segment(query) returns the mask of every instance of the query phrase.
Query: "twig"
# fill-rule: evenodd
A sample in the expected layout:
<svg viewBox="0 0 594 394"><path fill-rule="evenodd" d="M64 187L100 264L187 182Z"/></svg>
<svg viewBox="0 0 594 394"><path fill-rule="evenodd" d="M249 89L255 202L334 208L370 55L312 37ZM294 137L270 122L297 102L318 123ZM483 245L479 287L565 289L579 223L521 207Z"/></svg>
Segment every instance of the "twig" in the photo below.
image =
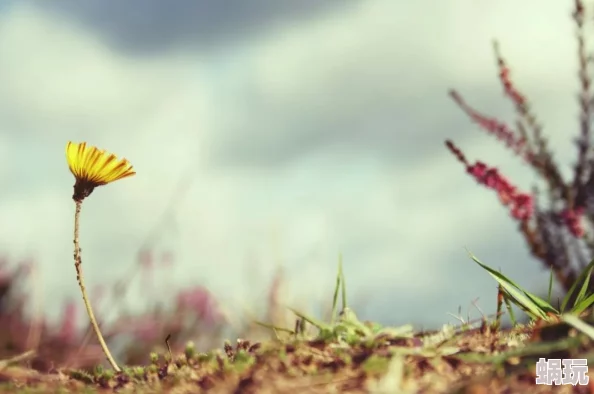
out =
<svg viewBox="0 0 594 394"><path fill-rule="evenodd" d="M28 351L23 353L19 355L14 356L14 357L2 360L0 360L0 370L1 370L13 364L18 363L24 361L33 357L37 354L35 350L30 350Z"/></svg>

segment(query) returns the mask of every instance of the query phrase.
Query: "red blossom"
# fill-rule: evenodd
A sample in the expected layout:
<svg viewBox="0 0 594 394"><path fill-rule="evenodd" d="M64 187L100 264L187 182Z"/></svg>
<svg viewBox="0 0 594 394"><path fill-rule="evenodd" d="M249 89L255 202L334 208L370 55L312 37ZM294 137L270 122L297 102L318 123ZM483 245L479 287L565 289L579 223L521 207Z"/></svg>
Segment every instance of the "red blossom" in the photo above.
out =
<svg viewBox="0 0 594 394"><path fill-rule="evenodd" d="M561 212L560 216L562 220L565 225L574 236L580 238L584 235L585 231L582 222L582 218L586 210L582 207L578 207L573 209L565 209Z"/></svg>
<svg viewBox="0 0 594 394"><path fill-rule="evenodd" d="M593 57L588 55L586 42L588 15L584 0L573 0L573 11L572 18L576 29L575 36L577 43L577 75L579 83L578 101L579 105L579 136L576 141L577 147L577 156L571 181L565 181L549 147L549 143L543 134L543 128L532 110L527 96L517 89L508 63L501 54L497 41L493 44L499 82L503 89L505 98L513 104L517 118L513 131L501 121L478 112L464 101L456 91L451 91L450 95L456 103L479 127L503 142L534 169L547 190L548 208L536 206L535 195L520 192L496 170L480 162L472 164L468 162L461 151L450 142L445 142L448 148L478 182L496 191L501 202L510 208L511 215L520 221L520 231L534 256L546 267L554 272L557 280L565 292L579 284L581 267L586 266L594 254L594 244L590 238L586 239L586 222L594 223L594 161L592 157L591 128L594 101L592 93L592 74L589 67ZM589 281L588 292L594 291L594 283ZM570 297L570 302L574 302L576 297ZM568 230L572 237L567 237Z"/></svg>
<svg viewBox="0 0 594 394"><path fill-rule="evenodd" d="M504 123L495 118L489 117L479 112L467 104L459 93L454 90L450 91L450 96L467 115L484 130L493 135L499 140L505 143L507 147L513 150L516 154L520 154L525 146L526 142L524 138L517 136L515 131L511 129Z"/></svg>
<svg viewBox="0 0 594 394"><path fill-rule="evenodd" d="M446 145L451 152L464 164L468 173L473 176L477 182L497 192L499 198L503 205L510 207L511 215L516 219L522 221L527 221L532 215L534 209L532 196L528 194L519 192L516 187L509 182L496 168L488 167L485 163L478 161L474 165L469 165L460 149L454 145L451 141L446 141Z"/></svg>
<svg viewBox="0 0 594 394"><path fill-rule="evenodd" d="M533 198L530 194L524 193L517 193L514 198L514 204L511 211L512 217L521 221L525 221L529 219L532 215L534 210L534 202Z"/></svg>
<svg viewBox="0 0 594 394"><path fill-rule="evenodd" d="M526 100L524 96L516 89L510 77L510 69L503 58L501 56L496 45L496 52L497 60L499 71L499 78L504 88L505 93L516 105L520 107L526 105Z"/></svg>

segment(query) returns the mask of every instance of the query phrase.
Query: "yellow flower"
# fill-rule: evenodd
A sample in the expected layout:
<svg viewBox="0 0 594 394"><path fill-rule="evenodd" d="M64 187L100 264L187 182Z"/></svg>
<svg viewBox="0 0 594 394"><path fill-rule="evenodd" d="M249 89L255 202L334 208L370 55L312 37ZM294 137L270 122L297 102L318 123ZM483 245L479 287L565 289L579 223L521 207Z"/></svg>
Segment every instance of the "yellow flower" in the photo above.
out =
<svg viewBox="0 0 594 394"><path fill-rule="evenodd" d="M135 174L132 166L125 158L119 159L114 155L93 146L87 146L86 142L78 143L68 142L66 148L66 157L69 168L76 180L74 187L74 191L73 200L80 202L85 198L89 196L95 187L107 184Z"/></svg>

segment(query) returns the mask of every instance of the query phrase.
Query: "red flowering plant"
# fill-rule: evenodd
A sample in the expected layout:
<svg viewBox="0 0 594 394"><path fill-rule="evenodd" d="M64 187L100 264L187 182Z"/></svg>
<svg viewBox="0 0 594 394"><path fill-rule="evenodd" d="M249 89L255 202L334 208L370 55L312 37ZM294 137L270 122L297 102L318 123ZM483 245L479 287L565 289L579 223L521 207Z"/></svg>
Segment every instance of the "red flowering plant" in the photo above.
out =
<svg viewBox="0 0 594 394"><path fill-rule="evenodd" d="M496 192L500 200L509 210L532 253L546 269L550 269L565 292L569 291L581 272L594 256L594 162L594 157L591 147L592 108L594 104L588 67L591 59L586 52L584 38L585 8L582 0L575 0L572 17L576 25L577 35L578 75L580 83L579 103L580 107L580 129L577 141L577 156L572 179L564 180L550 150L546 139L525 95L517 89L511 78L509 66L502 56L496 42L494 46L500 82L503 87L505 97L514 105L517 118L513 128L503 122L483 114L467 104L458 92L451 90L450 95L457 105L482 129L502 142L531 167L547 186L548 205L544 207L538 203L539 190L535 187L531 193L520 190L515 186L495 168L479 161L470 164L460 149L450 140L445 141L446 146L465 167L467 172L479 183ZM589 292L594 291L594 282L589 281Z"/></svg>

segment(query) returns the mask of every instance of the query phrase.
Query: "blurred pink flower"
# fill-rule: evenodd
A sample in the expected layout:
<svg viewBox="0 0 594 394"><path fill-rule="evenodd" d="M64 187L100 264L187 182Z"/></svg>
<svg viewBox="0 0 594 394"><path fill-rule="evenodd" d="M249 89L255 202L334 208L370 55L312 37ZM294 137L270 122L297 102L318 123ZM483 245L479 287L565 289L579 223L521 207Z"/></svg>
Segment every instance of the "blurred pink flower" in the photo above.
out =
<svg viewBox="0 0 594 394"><path fill-rule="evenodd" d="M585 231L581 220L584 214L585 210L583 207L578 207L574 209L566 209L562 211L560 215L563 222L574 236L580 238L584 235Z"/></svg>
<svg viewBox="0 0 594 394"><path fill-rule="evenodd" d="M495 191L503 205L510 206L511 216L521 221L527 221L532 216L534 208L533 197L529 194L519 192L516 187L495 168L493 167L488 167L485 163L478 161L471 165L467 161L461 150L448 140L445 144L451 152L456 156L458 160L464 164L468 173L475 178L476 181Z"/></svg>
<svg viewBox="0 0 594 394"><path fill-rule="evenodd" d="M520 154L524 149L526 145L526 141L524 138L517 136L515 131L510 128L504 123L501 122L495 118L489 117L480 113L466 103L458 92L454 91L450 91L450 95L453 99L467 115L483 129L494 136L499 140L505 143L507 147L512 149L516 154ZM511 86L506 85L506 92L519 100L523 100ZM508 74L501 74L501 76L506 78L507 81Z"/></svg>
<svg viewBox="0 0 594 394"><path fill-rule="evenodd" d="M138 254L137 260L139 264L145 272L150 270L154 267L154 262L153 255L151 251L146 249L141 249Z"/></svg>
<svg viewBox="0 0 594 394"><path fill-rule="evenodd" d="M182 291L178 294L176 302L178 311L191 311L203 322L207 324L214 324L220 320L221 315L217 305L216 301L209 290L202 286L196 286Z"/></svg>
<svg viewBox="0 0 594 394"><path fill-rule="evenodd" d="M174 256L172 252L170 251L166 251L161 254L161 266L164 267L169 267L173 266L174 262Z"/></svg>
<svg viewBox="0 0 594 394"><path fill-rule="evenodd" d="M153 315L149 315L131 318L126 329L127 331L131 331L132 335L139 341L150 342L155 341L158 337L160 333L160 324L158 320Z"/></svg>
<svg viewBox="0 0 594 394"><path fill-rule="evenodd" d="M68 301L65 305L63 309L62 318L58 334L59 338L68 343L71 343L75 341L77 335L76 334L76 304L72 301Z"/></svg>

